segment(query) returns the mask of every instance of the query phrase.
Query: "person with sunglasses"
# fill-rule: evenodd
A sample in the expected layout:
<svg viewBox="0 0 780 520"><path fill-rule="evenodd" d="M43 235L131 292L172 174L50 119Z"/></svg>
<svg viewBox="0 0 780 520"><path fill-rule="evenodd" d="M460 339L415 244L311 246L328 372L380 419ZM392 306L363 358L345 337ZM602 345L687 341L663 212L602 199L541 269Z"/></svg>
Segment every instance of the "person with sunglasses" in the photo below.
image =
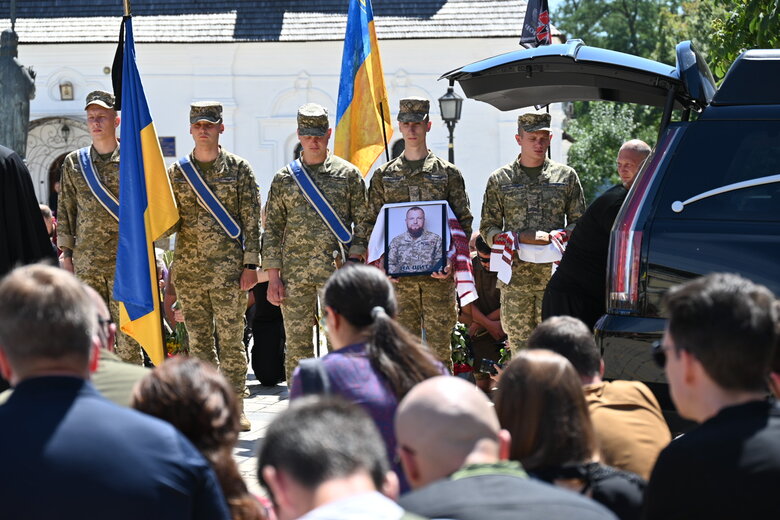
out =
<svg viewBox="0 0 780 520"><path fill-rule="evenodd" d="M472 258L472 264L475 285L479 299L463 307L458 321L467 325L476 368L482 359L498 362L501 356L500 350L505 344L506 334L501 324L500 291L497 287L497 273L490 270L490 259L491 249L477 232L475 243L476 253ZM480 372L476 372L477 384L485 391L490 382L490 374Z"/></svg>
<svg viewBox="0 0 780 520"><path fill-rule="evenodd" d="M780 503L777 499L777 485L780 480L780 409L776 402L767 399L767 380L771 358L777 342L777 310L775 297L767 288L735 274L714 273L672 288L663 298L669 319L661 343L654 346L654 357L665 369L672 399L680 415L700 424L687 434L672 441L660 454L652 473L645 497L645 519L780 518Z"/></svg>

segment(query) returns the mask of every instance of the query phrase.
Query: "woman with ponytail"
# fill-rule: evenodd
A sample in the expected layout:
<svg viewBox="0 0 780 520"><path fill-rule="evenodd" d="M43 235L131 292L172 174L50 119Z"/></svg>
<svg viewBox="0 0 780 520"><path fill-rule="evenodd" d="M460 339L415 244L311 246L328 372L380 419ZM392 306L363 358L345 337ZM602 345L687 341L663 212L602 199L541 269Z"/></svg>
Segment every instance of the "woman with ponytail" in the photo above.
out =
<svg viewBox="0 0 780 520"><path fill-rule="evenodd" d="M378 268L361 265L349 265L334 272L325 284L323 302L330 352L320 360L329 384L330 392L363 406L371 415L383 436L390 461L395 461L396 445L393 422L397 404L414 385L428 378L448 373L444 365L435 358L432 352L394 320L397 313L397 303L392 283ZM299 367L294 374L289 398L294 399L304 394ZM401 482L401 492L409 489L399 463L394 462L393 467Z"/></svg>

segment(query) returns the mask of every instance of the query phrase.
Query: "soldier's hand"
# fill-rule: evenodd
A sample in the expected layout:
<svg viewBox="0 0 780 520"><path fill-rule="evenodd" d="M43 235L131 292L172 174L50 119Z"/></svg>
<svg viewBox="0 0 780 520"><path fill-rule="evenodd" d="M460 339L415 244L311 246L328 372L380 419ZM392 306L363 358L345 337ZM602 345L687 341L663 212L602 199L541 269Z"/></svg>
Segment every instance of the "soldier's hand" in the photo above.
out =
<svg viewBox="0 0 780 520"><path fill-rule="evenodd" d="M520 242L525 244L538 245L548 245L551 241L549 233L542 231L524 231L520 233Z"/></svg>
<svg viewBox="0 0 780 520"><path fill-rule="evenodd" d="M452 273L452 269L451 262L448 261L447 265L440 271L431 273L431 277L438 279L445 279L450 277Z"/></svg>
<svg viewBox="0 0 780 520"><path fill-rule="evenodd" d="M468 329L468 333L469 337L473 337L477 335L480 331L485 330L483 326L476 322L472 322L469 326Z"/></svg>
<svg viewBox="0 0 780 520"><path fill-rule="evenodd" d="M490 321L485 327L492 337L497 341L503 339L506 335L501 325L500 320L496 320L494 321Z"/></svg>
<svg viewBox="0 0 780 520"><path fill-rule="evenodd" d="M241 275L240 280L240 287L242 291L247 291L252 289L258 282L258 274L256 269L250 269L244 268Z"/></svg>
<svg viewBox="0 0 780 520"><path fill-rule="evenodd" d="M283 283L280 278L276 277L269 278L269 283L267 291L267 298L270 303L277 306L281 305L285 298L285 289Z"/></svg>
<svg viewBox="0 0 780 520"><path fill-rule="evenodd" d="M72 260L72 257L67 257L63 256L61 260L61 267L67 271L71 273L74 273L74 268Z"/></svg>

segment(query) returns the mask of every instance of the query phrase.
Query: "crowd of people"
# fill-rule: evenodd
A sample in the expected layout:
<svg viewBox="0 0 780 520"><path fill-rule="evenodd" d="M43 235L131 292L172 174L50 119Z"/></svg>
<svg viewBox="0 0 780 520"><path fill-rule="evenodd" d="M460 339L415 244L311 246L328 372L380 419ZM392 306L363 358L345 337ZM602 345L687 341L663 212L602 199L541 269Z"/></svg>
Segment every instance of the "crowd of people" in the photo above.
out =
<svg viewBox="0 0 780 520"><path fill-rule="evenodd" d="M668 321L661 341L647 353L665 370L676 411L697 426L674 440L655 395L640 381L603 381L604 364L591 329L601 312L609 230L650 148L642 141L627 141L617 154L620 182L586 208L576 171L547 158L551 132L549 114L535 112L519 115L516 139L522 151L516 160L490 174L471 261L458 264L456 244L446 264L428 273L388 278L382 259L367 266L378 217L389 204L406 203L404 247L431 246L422 202L441 201L449 207L451 225L468 238L473 219L461 172L428 150L429 101L418 97L401 99L398 119L406 150L374 173L367 189L359 169L327 151L331 130L326 109L313 103L300 107L296 124L302 154L274 175L264 212L250 164L219 146L223 106L215 102L192 103L189 121L195 149L167 170L180 212L172 269L165 280L173 320L186 322L191 357L177 357L151 370L143 367L141 346L118 329L119 311L112 294L116 247L119 144L115 133L120 120L111 94L96 90L87 96L85 111L93 143L64 159L56 227L45 207L25 207L25 222L34 217L37 251L17 260L26 263L61 252L61 268L40 264L15 267L0 282L0 374L13 386L0 397L0 458L0 500L10 518L117 518L348 519L609 518L632 519L777 517L780 509L771 492L780 478L780 410L767 392L780 390L780 305L768 289L733 274L711 274L670 289L664 299ZM252 428L243 409L247 364L243 328L249 290L264 306L256 340L285 344L285 373L292 403L269 427L258 448L257 477L270 499L252 496L231 455L240 432ZM480 375L475 385L452 375L451 332L459 318L466 325L475 357L497 373ZM311 360L319 307L327 333L328 355ZM551 251L569 242L554 276L551 260L527 261L528 251ZM500 276L489 268L501 253L510 265ZM509 351L513 356L505 367L492 364ZM7 153L3 160L15 167L18 156Z"/></svg>
<svg viewBox="0 0 780 520"><path fill-rule="evenodd" d="M692 430L671 441L656 401L639 382L600 381L603 365L586 325L572 317L549 318L533 331L528 344L499 375L492 396L446 370L435 354L394 320L397 305L392 284L377 268L347 265L328 278L324 299L333 351L315 363L301 363L294 375L290 406L271 423L258 447L257 476L270 498L252 496L231 455L240 431L240 408L231 383L212 365L193 357L178 357L150 370L116 361L133 372L116 372L103 354L111 351L116 330L102 296L61 268L35 264L16 268L0 281L0 373L14 385L0 411L0 459L4 460L0 499L9 518L203 518L262 519L439 518L471 520L486 518L618 518L623 519L774 518L780 511L773 492L780 475L780 408L767 395L780 379L776 349L780 339L780 304L766 288L733 274L712 274L671 289L664 299L669 318L663 339L651 353L665 370L679 414L697 424ZM39 499L39 486L46 490L46 500Z"/></svg>

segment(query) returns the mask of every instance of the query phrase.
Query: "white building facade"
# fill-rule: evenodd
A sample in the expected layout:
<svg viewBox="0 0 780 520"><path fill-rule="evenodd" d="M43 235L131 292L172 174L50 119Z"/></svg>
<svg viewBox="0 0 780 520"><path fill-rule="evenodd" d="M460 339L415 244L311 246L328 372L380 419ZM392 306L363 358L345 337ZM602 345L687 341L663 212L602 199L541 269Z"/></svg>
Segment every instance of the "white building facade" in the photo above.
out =
<svg viewBox="0 0 780 520"><path fill-rule="evenodd" d="M215 15L204 15L204 20L177 17L163 24L158 16L133 17L137 62L154 122L169 164L193 149L187 117L191 101L214 100L223 103L225 130L220 143L227 149L249 160L255 172L264 201L274 173L292 159L296 143L296 113L299 106L312 101L328 108L334 127L347 10L323 17L323 13L285 13L277 41L240 41L217 32L200 34L192 24L197 22L206 27L220 27ZM441 6L428 18L415 17L413 27L402 17L380 16L374 0L375 19L392 117L395 122L399 98L421 95L430 99L432 127L427 143L434 153L447 159L448 132L440 116L436 99L446 92L448 84L437 79L451 69L517 48L525 2L437 0ZM111 72L120 22L118 17L90 18L84 28L77 26L61 41L47 41L46 21L19 17L15 26L20 39L18 61L36 70L36 96L32 103L27 159L40 202L46 203L64 154L89 143L83 101L88 92L98 89L112 91ZM515 158L519 150L515 140L517 111L501 112L488 104L466 99L455 132L455 163L463 172L474 215L478 221L486 179L492 171ZM554 130L552 159L561 160L562 112L558 104L551 107ZM300 28L315 20L309 41L286 41L302 37ZM390 148L401 136L397 129L389 143ZM469 14L469 8L477 8L480 15ZM63 100L67 95L70 86L73 100ZM484 28L473 24L486 21ZM384 154L375 166L385 162Z"/></svg>

